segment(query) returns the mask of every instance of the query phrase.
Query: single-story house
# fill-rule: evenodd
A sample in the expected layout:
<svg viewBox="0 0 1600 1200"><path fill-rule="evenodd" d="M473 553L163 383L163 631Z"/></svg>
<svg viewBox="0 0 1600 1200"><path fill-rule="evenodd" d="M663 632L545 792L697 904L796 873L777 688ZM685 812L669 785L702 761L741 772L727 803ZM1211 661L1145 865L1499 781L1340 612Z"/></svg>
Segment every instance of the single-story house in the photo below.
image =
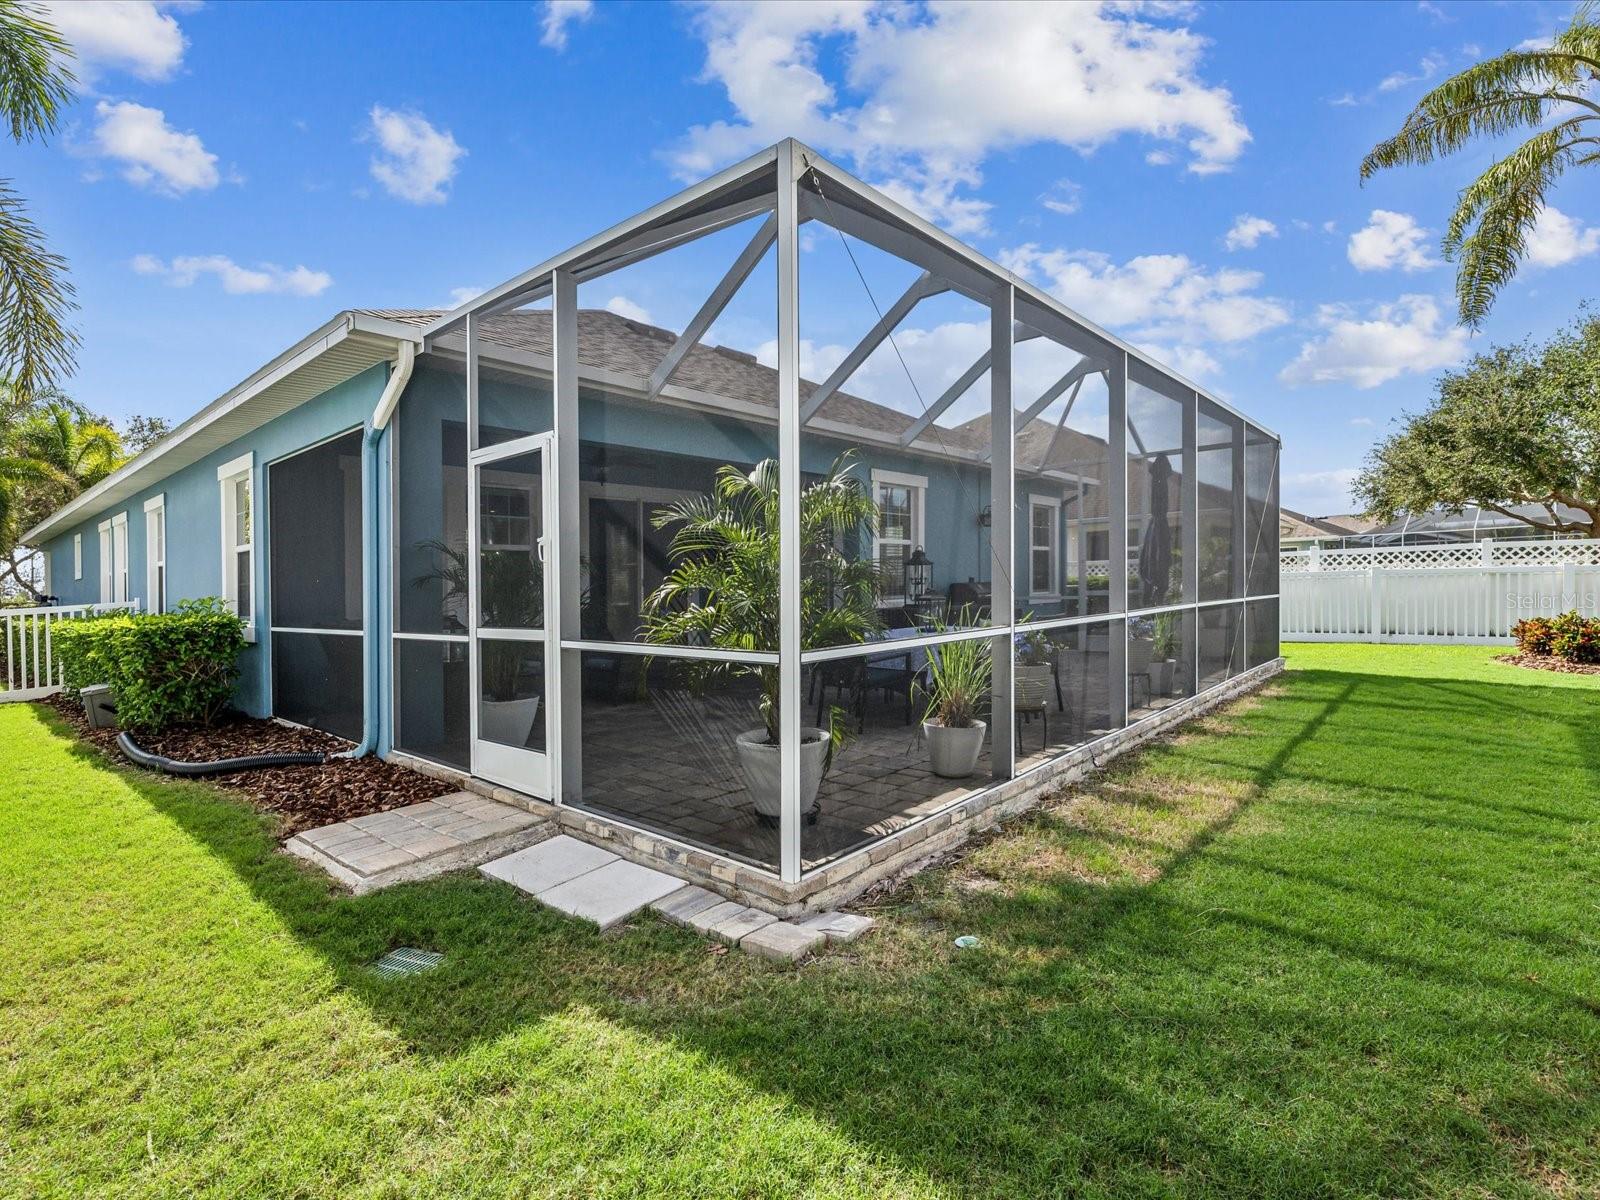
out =
<svg viewBox="0 0 1600 1200"><path fill-rule="evenodd" d="M340 312L26 535L47 555L49 588L64 604L132 599L155 611L187 597L222 596L247 628L237 706L333 732L378 753L552 802L584 829L719 886L788 899L826 893L935 844L952 826L1223 698L1278 666L1278 437L797 143L783 142L450 311L361 309ZM771 588L762 612L723 610L696 636L661 640L652 594L697 555L675 545L671 506L715 508L720 471L764 467L775 485L769 557L740 565ZM904 263L906 288L825 379L799 372L801 227ZM987 349L960 378L910 405L848 385L915 307L942 294L978 308ZM723 233L745 244L722 281L682 330L617 315L590 298L612 272ZM934 675L958 645L981 648L989 681L970 774L937 773L920 717ZM757 354L706 342L712 324L761 261L776 265L775 350ZM871 519L807 550L810 496L836 467L873 501ZM870 596L818 579L818 557L875 564ZM1025 386L1017 363L1039 346L1060 354L1061 372L1045 387ZM679 591L678 609L712 592Z"/></svg>

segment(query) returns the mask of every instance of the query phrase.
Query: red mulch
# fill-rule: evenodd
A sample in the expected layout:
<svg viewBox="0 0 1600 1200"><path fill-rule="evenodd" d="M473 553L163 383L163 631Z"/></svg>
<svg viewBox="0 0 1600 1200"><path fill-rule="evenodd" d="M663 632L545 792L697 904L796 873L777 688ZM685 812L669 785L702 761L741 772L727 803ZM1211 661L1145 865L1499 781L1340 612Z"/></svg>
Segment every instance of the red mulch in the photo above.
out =
<svg viewBox="0 0 1600 1200"><path fill-rule="evenodd" d="M1600 674L1600 664L1576 663L1556 656L1529 654L1510 654L1496 657L1496 661L1523 668L1564 673L1587 674Z"/></svg>
<svg viewBox="0 0 1600 1200"><path fill-rule="evenodd" d="M336 760L325 764L266 768L205 777L209 781L238 791L258 809L278 816L281 836L287 838L303 830L409 805L457 790L450 784L371 756L355 760ZM182 727L134 738L142 749L180 761L195 762L257 754L316 751L334 753L351 748L348 741L317 731L288 727L272 721L229 714L210 727ZM46 700L79 736L120 761L126 761L116 745L117 731L90 729L81 704L58 695Z"/></svg>

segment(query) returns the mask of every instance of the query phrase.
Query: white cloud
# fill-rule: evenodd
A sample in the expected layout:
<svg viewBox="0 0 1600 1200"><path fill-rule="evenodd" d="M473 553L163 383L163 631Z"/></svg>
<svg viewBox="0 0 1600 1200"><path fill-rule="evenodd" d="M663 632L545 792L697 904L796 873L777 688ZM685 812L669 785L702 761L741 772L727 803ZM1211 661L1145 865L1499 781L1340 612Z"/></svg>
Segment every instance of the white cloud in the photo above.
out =
<svg viewBox="0 0 1600 1200"><path fill-rule="evenodd" d="M1531 266L1548 268L1560 266L1595 253L1600 247L1600 226L1589 225L1585 227L1581 221L1565 214L1552 206L1546 206L1527 236L1526 247L1526 260Z"/></svg>
<svg viewBox="0 0 1600 1200"><path fill-rule="evenodd" d="M95 107L99 121L94 134L94 144L100 154L123 162L123 176L134 184L172 195L215 188L221 180L216 156L206 150L197 134L173 130L162 111L129 102L99 101Z"/></svg>
<svg viewBox="0 0 1600 1200"><path fill-rule="evenodd" d="M541 25L541 44L558 52L566 50L568 42L568 27L573 24L586 22L593 14L593 0L546 0Z"/></svg>
<svg viewBox="0 0 1600 1200"><path fill-rule="evenodd" d="M1221 372L1221 365L1212 355L1200 347L1179 345L1171 346L1143 342L1140 347L1157 361L1174 369L1190 379L1196 380L1217 375Z"/></svg>
<svg viewBox="0 0 1600 1200"><path fill-rule="evenodd" d="M1459 365L1468 353L1468 331L1447 323L1436 300L1426 295L1405 295L1393 303L1374 305L1364 317L1346 305L1325 305L1318 312L1317 323L1324 333L1304 343L1297 358L1280 371L1278 379L1291 387L1319 383L1348 383L1360 389L1371 389L1405 374L1420 374Z"/></svg>
<svg viewBox="0 0 1600 1200"><path fill-rule="evenodd" d="M1118 265L1104 254L1087 251L1045 250L1031 243L1002 253L1001 260L1008 267L1041 283L1065 302L1105 324L1129 331L1131 337L1181 345L1241 342L1289 321L1288 307L1276 299L1255 294L1263 279L1259 272L1227 268L1209 272L1183 255L1143 255Z"/></svg>
<svg viewBox="0 0 1600 1200"><path fill-rule="evenodd" d="M1278 227L1269 220L1247 214L1241 214L1225 236L1224 243L1227 250L1232 251L1254 248L1265 237L1278 237Z"/></svg>
<svg viewBox="0 0 1600 1200"><path fill-rule="evenodd" d="M1393 73L1381 80L1377 86L1379 92L1393 91L1412 83L1425 82L1432 79L1447 63L1441 55L1430 53L1421 58L1416 74L1408 74L1402 71Z"/></svg>
<svg viewBox="0 0 1600 1200"><path fill-rule="evenodd" d="M447 198L449 186L457 171L458 160L467 153L447 130L439 130L419 114L398 112L376 103L370 111L370 135L378 144L381 152L372 158L370 165L371 175L392 195L413 204L443 204Z"/></svg>
<svg viewBox="0 0 1600 1200"><path fill-rule="evenodd" d="M1283 504L1299 511L1314 515L1349 512L1354 503L1351 488L1360 470L1354 467L1328 469L1285 473L1282 479Z"/></svg>
<svg viewBox="0 0 1600 1200"><path fill-rule="evenodd" d="M653 317L648 310L625 296L617 295L610 298L604 305L605 310L628 319L647 324L654 324Z"/></svg>
<svg viewBox="0 0 1600 1200"><path fill-rule="evenodd" d="M478 286L454 287L449 294L449 308L454 309L466 304L482 295L486 289Z"/></svg>
<svg viewBox="0 0 1600 1200"><path fill-rule="evenodd" d="M1360 271L1389 270L1397 267L1408 273L1438 266L1438 261L1431 256L1428 245L1430 231L1422 227L1409 214L1377 209L1372 211L1368 225L1349 236L1346 257Z"/></svg>
<svg viewBox="0 0 1600 1200"><path fill-rule="evenodd" d="M247 269L224 255L194 256L176 256L168 263L153 255L141 254L132 259L131 266L139 274L164 278L172 286L189 287L206 275L214 276L227 294L284 294L300 296L317 296L333 284L332 277L325 272L312 270L302 265L287 269L267 262Z"/></svg>
<svg viewBox="0 0 1600 1200"><path fill-rule="evenodd" d="M961 0L927 9L821 0L812 4L717 3L700 6L695 26L707 45L704 79L722 85L737 116L694 127L668 153L678 173L692 178L791 134L829 153L849 156L864 174L898 188L940 219L980 232L988 206L958 194L956 188L977 186L983 160L995 150L1042 143L1064 145L1085 153L1129 134L1183 149L1191 171L1202 174L1228 169L1251 139L1229 91L1200 77L1206 41L1184 24L1192 9L1178 6L994 5ZM845 64L837 81L824 74L823 60Z"/></svg>
<svg viewBox="0 0 1600 1200"><path fill-rule="evenodd" d="M76 55L75 71L85 83L91 83L101 67L123 70L152 83L170 78L180 65L187 43L175 19L161 10L174 6L141 0L99 0L95 4L78 0L48 0L42 5L45 17L72 46Z"/></svg>
<svg viewBox="0 0 1600 1200"><path fill-rule="evenodd" d="M1169 165L1174 162L1174 157L1170 152L1157 150L1146 153L1145 158L1146 163L1153 166L1162 166Z"/></svg>
<svg viewBox="0 0 1600 1200"><path fill-rule="evenodd" d="M1356 427L1370 427L1374 425L1374 421L1371 417L1358 416L1350 418L1349 425Z"/></svg>
<svg viewBox="0 0 1600 1200"><path fill-rule="evenodd" d="M1062 215L1070 215L1080 210L1082 189L1080 185L1068 179L1062 179L1057 181L1047 193L1040 197L1040 203L1047 209Z"/></svg>

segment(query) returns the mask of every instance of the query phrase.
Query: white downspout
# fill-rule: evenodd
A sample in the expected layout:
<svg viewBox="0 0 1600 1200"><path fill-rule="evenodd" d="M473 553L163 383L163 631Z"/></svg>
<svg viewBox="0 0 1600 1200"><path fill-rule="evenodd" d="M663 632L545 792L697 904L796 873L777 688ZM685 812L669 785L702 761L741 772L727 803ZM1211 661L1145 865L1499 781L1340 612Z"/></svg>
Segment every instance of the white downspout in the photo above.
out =
<svg viewBox="0 0 1600 1200"><path fill-rule="evenodd" d="M333 756L339 758L360 758L374 752L378 746L380 725L379 670L379 646L380 602L383 590L374 579L379 559L379 490L378 449L380 437L412 376L417 345L407 339L397 342L397 357L384 390L363 431L363 544L362 548L364 601L363 639L364 697L364 724L362 741L356 748Z"/></svg>

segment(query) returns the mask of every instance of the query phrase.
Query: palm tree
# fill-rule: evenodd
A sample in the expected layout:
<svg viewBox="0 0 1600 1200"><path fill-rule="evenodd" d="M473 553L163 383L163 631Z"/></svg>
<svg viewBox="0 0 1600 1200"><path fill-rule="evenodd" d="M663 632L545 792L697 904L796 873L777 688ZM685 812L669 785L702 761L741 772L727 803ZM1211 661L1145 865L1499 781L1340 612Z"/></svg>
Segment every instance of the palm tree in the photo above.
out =
<svg viewBox="0 0 1600 1200"><path fill-rule="evenodd" d="M67 313L75 307L64 260L47 250L41 232L29 217L24 204L8 180L0 179L0 371L24 398L40 393L72 370L77 339L66 323ZM36 10L15 0L0 0L0 121L17 144L47 137L55 131L62 110L71 98L74 76L66 64L72 49Z"/></svg>
<svg viewBox="0 0 1600 1200"><path fill-rule="evenodd" d="M58 393L51 393L31 404L21 402L18 391L0 380L0 580L38 595L21 574L16 541L22 530L110 474L126 459L121 440L114 428Z"/></svg>
<svg viewBox="0 0 1600 1200"><path fill-rule="evenodd" d="M1600 32L1594 0L1586 0L1548 48L1511 50L1457 74L1423 96L1398 133L1375 147L1361 164L1363 182L1384 168L1429 163L1480 138L1495 138L1524 128L1538 131L1462 190L1442 243L1446 258L1459 261L1456 289L1462 323L1477 328L1500 290L1514 275L1526 249L1527 237L1546 205L1546 197L1566 168L1600 164L1600 101L1590 88L1600 77Z"/></svg>

